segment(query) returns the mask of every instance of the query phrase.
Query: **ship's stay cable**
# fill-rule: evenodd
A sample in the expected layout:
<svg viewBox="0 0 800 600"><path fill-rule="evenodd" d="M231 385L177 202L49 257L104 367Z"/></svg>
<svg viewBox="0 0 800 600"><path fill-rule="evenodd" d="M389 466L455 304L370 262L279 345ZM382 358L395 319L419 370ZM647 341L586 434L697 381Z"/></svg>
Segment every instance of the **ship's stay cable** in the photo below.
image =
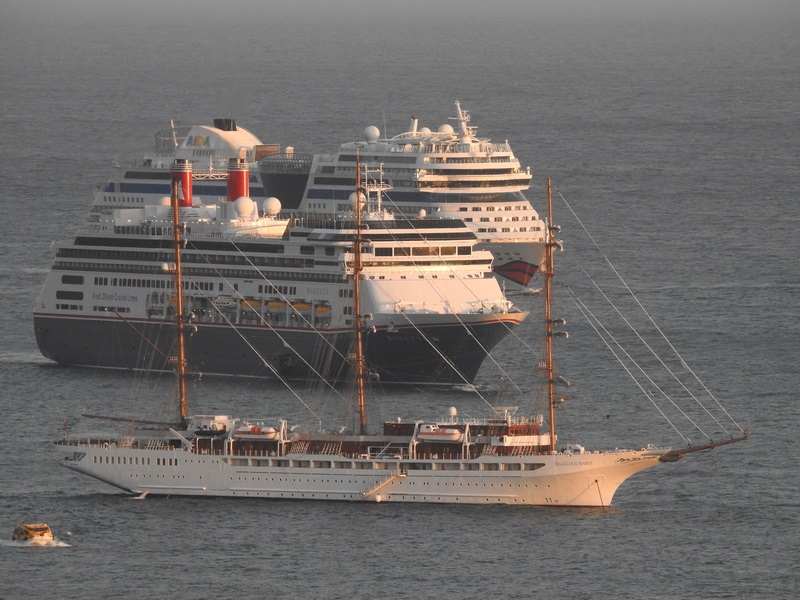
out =
<svg viewBox="0 0 800 600"><path fill-rule="evenodd" d="M293 394L299 401L315 418L321 422L319 415L300 397L294 389L283 377L277 370L259 351L251 342L227 316L224 312L215 307L218 313L224 320L236 333L269 370L273 373L277 380ZM208 266L212 267L219 277L229 284L231 282L202 255ZM292 349L288 343L278 332L273 330L285 347ZM151 342L142 336L145 341L157 352L163 356L165 355ZM237 294L242 298L237 289ZM297 356L302 360L304 360L301 356ZM269 323L264 323L266 324L272 328ZM120 318L125 320L120 314Z"/></svg>
<svg viewBox="0 0 800 600"><path fill-rule="evenodd" d="M465 384L469 384L468 380L457 368L450 359L440 351L421 328L414 323L404 311L399 312L417 332L434 350L443 360L461 379ZM431 280L425 278L423 279L439 298L443 306L451 307L451 313L465 330L470 331L457 311L453 311L447 298L442 295ZM485 347L475 337L475 342L506 377L507 381L513 381L491 355ZM441 260L439 264L446 266L450 271L458 276L458 274L447 261ZM412 265L421 273L422 266L430 263L421 263L411 260ZM380 230L392 237L395 241L399 242L391 228ZM485 305L489 302L478 297L474 292L470 291L475 301ZM496 320L502 324L510 333L514 331L497 315ZM421 242L432 248L432 241L421 235ZM509 302L503 298L491 302L503 303L508 307ZM379 289L386 290L375 280L373 284ZM386 296L391 297L387 292ZM396 305L400 302L396 300ZM408 221L404 216L404 220Z"/></svg>
<svg viewBox="0 0 800 600"><path fill-rule="evenodd" d="M241 338L261 361L276 377L300 402L315 418L319 419L319 415L298 395L293 386L288 383L271 362L264 357L239 329L236 323L232 322L222 310L217 309L217 311L225 321ZM292 351L318 378L325 385L342 399L341 393L301 355L291 345L277 329L257 311L252 311L258 315L262 324L268 327L273 334L280 340L284 347ZM278 286L273 285L271 281L250 260L235 243L231 242L237 250L268 284L272 286L289 307L291 304L286 296L278 291ZM223 279L226 283L231 284L228 279L206 259L206 264L214 269L218 276ZM232 284L231 287L241 301L245 298ZM336 350L335 346L323 336L317 333L329 345ZM298 311L292 308L299 315L303 318L311 328L311 323Z"/></svg>
<svg viewBox="0 0 800 600"><path fill-rule="evenodd" d="M470 385L468 379L460 372L456 366L432 341L429 337L411 318L407 311L399 311L398 314L402 316L426 342L448 365L462 380L465 384ZM491 355L489 351L470 330L468 326L463 320L460 314L456 312L451 313L461 326L474 340L484 353L498 368L503 375L514 384L518 391L522 391ZM427 282L445 305L450 306L446 299L436 289L430 281ZM378 281L374 283L379 290L386 290ZM501 322L505 328L509 329L507 325L498 317L495 318ZM419 268L416 262L414 266Z"/></svg>
<svg viewBox="0 0 800 600"><path fill-rule="evenodd" d="M475 338L476 343L480 346L484 353L500 372L505 379L511 382L518 391L522 391L519 387L508 374L487 349ZM448 299L444 297L431 280L425 278L424 280L430 287L433 292L437 295L444 306L450 306ZM462 279L449 261L442 259L439 263L445 267L462 281ZM509 326L499 316L495 319L500 322L507 331L517 339L521 340ZM472 294L474 301L485 305L487 301L481 299L471 289L464 285L465 290ZM411 263L417 270L421 272L424 265L429 263L419 263L412 258ZM463 327L467 328L458 312L453 311L452 313ZM451 367L462 379L465 383L469 383L462 373L461 373L448 361ZM432 241L422 235L422 242L429 247L433 247ZM397 211L403 214L399 207L389 198L388 201ZM500 301L507 307L511 304L505 297ZM386 229L391 237L397 241L393 231ZM426 336L424 337L432 347L438 351ZM407 315L403 316L413 325ZM410 220L403 216L402 218L407 220L411 224ZM526 342L522 339L522 343L527 346ZM419 333L419 328L415 328Z"/></svg>
<svg viewBox="0 0 800 600"><path fill-rule="evenodd" d="M622 284L624 288L672 351L687 371L693 377L721 411L739 430L743 430L695 372L691 368L639 300L635 293L629 287L613 264L601 249L594 238L562 194L557 191L559 197L581 227L597 251ZM708 413L707 408L694 395L690 394L700 406ZM661 361L657 354L649 346L647 346L656 358ZM634 328L629 325L636 335L641 338ZM676 376L670 371L674 378Z"/></svg>
<svg viewBox="0 0 800 600"><path fill-rule="evenodd" d="M261 279L270 285L274 290L276 295L280 297L300 320L301 319L310 330L316 331L321 340L337 355L346 362L347 357L326 337L319 332L317 327L303 314L294 307L287 296L280 291L279 286L275 285L266 275L262 270L258 268L246 254L231 239L231 243L242 256L249 265L254 268L261 277ZM278 336L287 348L291 349L318 378L326 383L331 389L335 389L333 385L309 363L283 339L271 323L266 320L262 314L252 309L249 309L258 316L259 320ZM237 289L236 294L241 299L245 299ZM221 277L227 282L228 280L220 274Z"/></svg>
<svg viewBox="0 0 800 600"><path fill-rule="evenodd" d="M317 330L306 317L294 307L286 295L279 291L279 286L275 285L250 259L232 240L231 243L247 262L251 266L256 270L264 281L274 288L275 292L298 317L312 330ZM257 316L262 324L269 328L280 340L285 348L290 349L321 381L326 379L295 350L281 334L259 311L249 308L249 311ZM232 322L219 308L218 312L228 324L234 328L237 332L257 354L262 361L277 375L274 366L250 344L239 330L236 323ZM317 333L323 341L342 357L345 358L330 341L319 333ZM244 296L232 285L231 286L239 300L245 300ZM214 268L218 275L227 283L231 283L219 270ZM207 262L209 266L213 265Z"/></svg>
<svg viewBox="0 0 800 600"><path fill-rule="evenodd" d="M663 360L636 328L624 315L600 287L597 283L586 271L583 267L579 267L584 274L594 286L605 300L614 310L663 368L713 421L724 431L730 435L725 426L708 409L694 393L688 388L684 382ZM679 412L701 431L700 427L696 425L658 385L653 381L627 352L625 352L630 359L640 370L651 383L664 397L668 399ZM615 339L615 341L621 349L622 347Z"/></svg>
<svg viewBox="0 0 800 600"><path fill-rule="evenodd" d="M469 331L478 346L500 372L506 381L510 381L519 392L522 392L515 382L495 359L488 350L467 327L458 312L453 310L448 299L444 297L434 284L429 278L425 277L423 279L439 299L443 307L447 307L465 330ZM474 291L463 284L463 279L447 259L440 259L438 264L448 269L450 273L455 274L466 290L472 295L475 302L480 303L484 309L487 303L499 303L505 306L506 310L512 304L504 297L499 300L485 300L477 296ZM415 324L411 320L409 316L403 313L404 317L459 377L465 384L469 384L468 380L442 352L437 348L423 331ZM396 204L389 195L383 195L380 190L382 179L378 181L373 177L372 181L378 183L377 195L372 209L379 209L382 203L387 202L400 214L400 218L412 226L411 220ZM519 341L520 339L503 319L497 316L496 320ZM420 273L425 263L421 263L412 259L409 261ZM429 247L434 247L432 241L425 236L421 235L421 242ZM389 228L383 229L394 241L399 242L393 230ZM355 173L356 180L360 181L361 173ZM377 171L382 174L383 163ZM365 181L369 173L365 172ZM368 194L367 200L368 204L370 199Z"/></svg>
<svg viewBox="0 0 800 600"><path fill-rule="evenodd" d="M407 322L434 351L462 380L465 384L469 385L469 381L458 369L451 359L444 354L433 342L425 332L414 322L406 311L398 312ZM484 353L498 368L508 381L512 383L518 392L522 392L515 382L496 361L488 350L471 331L458 312L452 311L453 315L459 323L469 334ZM450 305L448 301L435 286L432 281L427 279L423 279L446 307ZM478 397L490 408L495 408L492 404L477 388L473 388ZM421 272L423 264L412 260L413 266ZM379 281L374 281L375 286L382 291L386 291ZM451 271L455 272L450 265L442 261ZM504 327L512 332L514 331L503 322ZM476 301L482 301L476 296L472 293ZM430 245L430 241L425 238L424 242ZM497 320L502 322L497 315Z"/></svg>
<svg viewBox="0 0 800 600"><path fill-rule="evenodd" d="M678 407L676 403L655 383L631 355L625 349L610 331L606 328L595 314L577 296L569 286L564 285L576 306L586 320L598 336L620 364L631 379L681 438L690 445L689 441L675 425L651 395L644 387L636 376L622 359L615 348L619 349L653 386L685 417L702 433L708 437L696 423Z"/></svg>
<svg viewBox="0 0 800 600"><path fill-rule="evenodd" d="M247 255L233 240L229 240L243 258L260 276L263 280L272 287L276 296L280 297L299 319L303 321L310 331L315 333L332 351L346 362L347 358L339 350L308 318L294 307L287 296L281 292L279 286L274 284L261 269L257 267ZM314 380L338 397L342 406L346 405L347 401L335 385L298 352L291 345L280 332L266 319L262 313L252 308L248 308L241 311L248 310L258 317L259 321L271 331L279 339L283 346L292 352L315 376ZM258 350L239 329L237 325L224 312L215 307L218 313L227 324L234 329L241 338L261 361L275 376L299 401L315 419L322 423L322 419L297 393L295 389ZM204 257L206 264L214 270L220 278L228 284L240 301L246 299L221 272Z"/></svg>
<svg viewBox="0 0 800 600"><path fill-rule="evenodd" d="M222 311L219 311L221 315L228 325L234 329L241 338L248 346L259 358L265 366L267 366L277 378L313 416L321 422L322 420L316 413L302 398L295 390L281 375L277 370L239 330L239 328L232 322L228 318ZM288 347L286 342L281 338L285 346Z"/></svg>

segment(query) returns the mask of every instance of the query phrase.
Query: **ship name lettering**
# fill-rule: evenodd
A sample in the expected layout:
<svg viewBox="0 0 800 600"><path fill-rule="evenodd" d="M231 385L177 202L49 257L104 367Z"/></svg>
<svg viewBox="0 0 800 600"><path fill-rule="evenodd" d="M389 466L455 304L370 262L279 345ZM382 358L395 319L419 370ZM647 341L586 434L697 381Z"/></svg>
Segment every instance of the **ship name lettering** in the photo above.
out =
<svg viewBox="0 0 800 600"><path fill-rule="evenodd" d="M138 295L130 295L114 293L96 292L92 292L92 300L103 301L138 302Z"/></svg>

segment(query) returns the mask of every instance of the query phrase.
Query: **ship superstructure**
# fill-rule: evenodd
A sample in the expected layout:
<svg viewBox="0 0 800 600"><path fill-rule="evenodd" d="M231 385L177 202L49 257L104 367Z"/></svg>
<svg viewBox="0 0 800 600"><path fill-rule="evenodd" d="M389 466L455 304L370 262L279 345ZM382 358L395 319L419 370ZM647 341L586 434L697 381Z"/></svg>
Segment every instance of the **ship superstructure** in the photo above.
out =
<svg viewBox="0 0 800 600"><path fill-rule="evenodd" d="M478 237L478 248L491 251L494 258L494 273L508 283L527 286L541 264L545 245L545 225L525 195L530 186L532 176L529 168L523 168L507 142L497 143L477 136L468 112L456 101L455 127L447 122L435 131L419 125L418 118L412 118L408 132L384 139L376 126L366 127L362 141L343 143L334 154L300 154L291 149L266 156L258 162L266 195L279 198L285 209L306 212L336 213L347 202L356 180L356 161L374 168L382 166L390 190L386 193L386 205L406 217L424 214L463 220Z"/></svg>
<svg viewBox="0 0 800 600"><path fill-rule="evenodd" d="M279 152L280 148L277 144L264 144L258 137L229 118L213 119L213 125L174 126L155 132L153 149L142 156L125 164L115 160L111 178L96 189L88 218L89 222L96 221L118 208L138 208L159 203L161 199L170 195L171 168L174 160L185 160L191 162L193 178L193 197L198 201L213 203L226 198L228 174L230 159L241 159L251 165L267 155ZM265 198L257 170L250 168L248 185L251 198L261 203Z"/></svg>

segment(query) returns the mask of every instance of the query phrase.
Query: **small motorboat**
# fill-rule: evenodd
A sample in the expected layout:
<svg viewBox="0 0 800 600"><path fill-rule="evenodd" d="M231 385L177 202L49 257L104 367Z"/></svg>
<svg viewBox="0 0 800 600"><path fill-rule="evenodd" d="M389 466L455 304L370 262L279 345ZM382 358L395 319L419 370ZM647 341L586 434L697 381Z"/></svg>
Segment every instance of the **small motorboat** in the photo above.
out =
<svg viewBox="0 0 800 600"><path fill-rule="evenodd" d="M23 524L16 527L12 534L12 541L52 541L54 538L51 530L47 524L41 523L34 523L30 524Z"/></svg>

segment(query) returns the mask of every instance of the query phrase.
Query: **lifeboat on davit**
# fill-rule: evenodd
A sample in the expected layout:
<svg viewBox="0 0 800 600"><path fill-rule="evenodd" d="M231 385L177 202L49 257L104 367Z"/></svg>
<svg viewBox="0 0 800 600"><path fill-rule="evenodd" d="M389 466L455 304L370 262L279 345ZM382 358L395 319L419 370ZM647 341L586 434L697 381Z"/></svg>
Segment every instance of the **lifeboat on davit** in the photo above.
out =
<svg viewBox="0 0 800 600"><path fill-rule="evenodd" d="M416 437L421 441L440 442L450 442L448 443L461 442L463 439L463 432L454 428L441 427L435 424L422 424Z"/></svg>
<svg viewBox="0 0 800 600"><path fill-rule="evenodd" d="M237 439L246 440L266 440L268 441L277 439L279 432L275 427L269 426L254 426L246 426L235 430L234 435Z"/></svg>

